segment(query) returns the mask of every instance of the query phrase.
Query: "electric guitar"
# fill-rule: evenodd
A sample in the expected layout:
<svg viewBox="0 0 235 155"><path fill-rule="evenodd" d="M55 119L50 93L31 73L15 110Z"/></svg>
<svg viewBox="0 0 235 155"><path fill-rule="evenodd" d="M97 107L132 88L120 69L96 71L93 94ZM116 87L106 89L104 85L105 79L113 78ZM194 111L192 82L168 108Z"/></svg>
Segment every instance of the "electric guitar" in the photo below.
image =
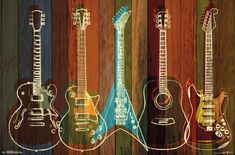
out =
<svg viewBox="0 0 235 155"><path fill-rule="evenodd" d="M86 28L90 23L90 13L86 10L88 9L80 8L75 10L73 14L73 23L77 28L77 86L73 85L74 86L69 87L65 93L65 98L68 105L68 110L62 118L60 125L60 131L59 133L62 143L70 149L77 151L89 151L95 149L102 144L107 134L102 135L98 135L98 139L93 139L96 130L105 130L107 129L105 120L99 113L96 108L100 98L99 94L95 96L90 96L87 91L87 85L86 52ZM98 124L104 124L102 126Z"/></svg>
<svg viewBox="0 0 235 155"><path fill-rule="evenodd" d="M42 85L41 78L42 71L41 58L41 29L44 24L45 26L45 16L40 9L31 9L31 15L29 19L29 25L31 25L33 30L33 81L30 81L19 86L16 93L19 100L19 105L15 111L11 115L8 124L8 129L10 137L15 144L20 147L26 150L35 151L44 151L52 148L59 143L58 130L58 126L60 118L59 114L57 112L53 106L54 101L57 93L57 89L55 85L51 84L45 87Z"/></svg>
<svg viewBox="0 0 235 155"><path fill-rule="evenodd" d="M101 130L97 130L93 138L97 139L99 135L108 132L109 129L114 128L114 131L110 132L107 137L111 136L113 134L118 131L123 131L127 133L137 140L146 148L146 144L140 128L139 129L139 124L134 111L127 91L125 87L124 74L124 29L127 21L132 11L128 11L128 6L121 8L114 17L113 21L115 28L115 72L114 79L115 83L113 84L109 95L106 102L106 105L102 114L102 115L106 121L107 125L107 129L103 128ZM99 126L104 126L101 121Z"/></svg>
<svg viewBox="0 0 235 155"><path fill-rule="evenodd" d="M190 80L187 83L187 91L189 100L192 104L192 108L193 112L192 117L190 120L190 125L191 131L190 136L188 140L188 144L192 147L197 149L208 150L215 150L223 148L228 145L231 140L232 136L230 128L228 123L226 117L225 113L228 101L228 96L223 89L219 93L217 96L214 96L213 81L213 35L212 33L216 26L215 20L215 16L218 12L217 8L211 5L209 5L206 9L204 17L203 24L202 28L205 33L205 57L204 80L204 90L197 91L195 87ZM197 136L192 134L196 132Z"/></svg>
<svg viewBox="0 0 235 155"><path fill-rule="evenodd" d="M180 83L173 77L167 76L167 28L171 28L170 21L170 16L167 10L159 8L155 19L156 23L156 28L159 29L159 77L149 77L143 81L143 111L139 113L139 120L141 128L146 131L144 133L145 140L146 138L148 148L154 150L171 150L176 149L181 147L185 144L186 134L187 131L184 128L188 121L182 107L182 96L183 92ZM148 119L146 120L142 118Z"/></svg>

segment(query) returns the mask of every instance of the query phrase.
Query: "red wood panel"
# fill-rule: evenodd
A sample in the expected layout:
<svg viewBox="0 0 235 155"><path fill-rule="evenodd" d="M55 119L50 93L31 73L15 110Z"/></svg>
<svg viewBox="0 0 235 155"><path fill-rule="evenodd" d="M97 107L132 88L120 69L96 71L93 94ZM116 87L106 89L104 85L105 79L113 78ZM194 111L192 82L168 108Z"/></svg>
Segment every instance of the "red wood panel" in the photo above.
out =
<svg viewBox="0 0 235 155"><path fill-rule="evenodd" d="M55 100L55 106L61 113L66 106L66 104L64 96L65 90L66 92L68 77L68 61L67 57L68 43L67 23L68 9L68 4L67 0L60 0L59 4L57 0L52 0L52 9L51 13L52 19L52 81L57 87L57 96ZM67 147L66 147L61 143L59 143L59 145L53 149L53 154L67 154L68 152Z"/></svg>

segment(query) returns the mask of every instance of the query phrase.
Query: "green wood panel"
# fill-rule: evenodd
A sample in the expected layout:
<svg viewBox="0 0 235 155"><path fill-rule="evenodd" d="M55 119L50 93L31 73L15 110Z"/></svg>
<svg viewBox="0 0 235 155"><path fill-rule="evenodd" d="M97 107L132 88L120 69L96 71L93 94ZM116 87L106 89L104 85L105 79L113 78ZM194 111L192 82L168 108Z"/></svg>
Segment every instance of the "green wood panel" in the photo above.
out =
<svg viewBox="0 0 235 155"><path fill-rule="evenodd" d="M0 133L0 142L1 140L0 149L1 151L12 150L17 150L17 146L13 144L9 136L7 127L8 113L12 106L17 103L16 91L18 78L18 1L12 0L1 0L1 17L2 21L1 30L1 52L0 61L1 67L0 65L1 74L0 79L1 83L0 98L1 96L0 117L1 126Z"/></svg>
<svg viewBox="0 0 235 155"><path fill-rule="evenodd" d="M131 101L132 101L131 90L132 85L131 79L132 81L132 73L131 75L132 67L132 56L131 58L132 52L131 45L132 41L131 32L132 14L131 14L127 22L125 28L124 37L125 42L124 43L124 48L125 66L125 85ZM132 152L132 141L131 136L124 132L116 132L116 139L115 143L116 147L116 155L129 154L133 153ZM124 6L128 5L128 9L131 10L132 10L132 1L130 0L126 1L122 1L116 0L115 7L116 12L123 6ZM132 104L133 106L133 101Z"/></svg>

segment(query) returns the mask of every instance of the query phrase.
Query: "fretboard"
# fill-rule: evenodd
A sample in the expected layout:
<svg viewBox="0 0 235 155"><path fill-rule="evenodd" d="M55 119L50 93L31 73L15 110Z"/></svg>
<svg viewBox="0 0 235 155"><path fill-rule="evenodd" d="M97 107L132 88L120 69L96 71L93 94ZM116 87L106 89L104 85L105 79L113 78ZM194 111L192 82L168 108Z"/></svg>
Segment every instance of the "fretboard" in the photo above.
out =
<svg viewBox="0 0 235 155"><path fill-rule="evenodd" d="M160 34L159 51L159 92L161 93L165 93L167 90L167 49L166 34L166 30L160 30Z"/></svg>
<svg viewBox="0 0 235 155"><path fill-rule="evenodd" d="M86 30L82 30L80 29L76 32L78 32L77 39L77 78L78 90L79 96L84 97L86 96L87 90L87 80L86 63Z"/></svg>
<svg viewBox="0 0 235 155"><path fill-rule="evenodd" d="M39 88L41 87L41 41L40 30L33 30L33 83L34 81L33 88L33 93L36 94L39 92Z"/></svg>
<svg viewBox="0 0 235 155"><path fill-rule="evenodd" d="M205 36L205 76L204 87L204 91L205 95L208 95L213 96L213 50L212 45L213 47L212 40L212 33L206 33Z"/></svg>
<svg viewBox="0 0 235 155"><path fill-rule="evenodd" d="M115 54L116 54L115 57L115 83L117 88L122 87L124 87L125 83L124 70L125 69L124 66L124 29L123 31L119 30L115 30L115 39L116 37L115 44L116 42L115 47L115 51L116 49Z"/></svg>

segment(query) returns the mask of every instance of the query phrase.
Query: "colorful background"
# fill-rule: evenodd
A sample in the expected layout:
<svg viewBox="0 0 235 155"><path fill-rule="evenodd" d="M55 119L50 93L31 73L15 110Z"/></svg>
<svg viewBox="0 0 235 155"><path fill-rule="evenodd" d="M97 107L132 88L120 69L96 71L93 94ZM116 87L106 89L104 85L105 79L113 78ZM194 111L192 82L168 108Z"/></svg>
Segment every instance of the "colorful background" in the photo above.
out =
<svg viewBox="0 0 235 155"><path fill-rule="evenodd" d="M1 84L0 95L1 100L0 113L0 120L1 124L0 133L0 151L13 150L18 150L23 151L12 142L8 134L7 127L7 123L8 113L13 105L17 103L16 90L19 83L26 78L30 78L32 72L31 59L32 61L31 40L31 26L28 25L28 13L30 5L38 5L46 15L46 26L43 27L42 37L43 53L43 83L49 80L55 84L59 90L55 102L55 107L61 111L65 105L64 94L68 83L76 78L74 71L75 65L74 53L76 48L73 41L75 32L71 22L71 15L73 7L82 3L86 7L91 14L91 25L87 27L87 52L88 90L91 95L100 94L101 98L97 109L102 112L113 81L114 67L114 27L111 20L114 15L119 8L124 5L128 5L132 9L132 13L125 30L125 40L126 86L130 95L136 114L141 106L142 102L142 81L148 76L157 75L158 61L157 51L158 49L158 31L155 27L154 16L154 10L160 5L165 5L171 16L171 29L167 30L168 58L168 74L175 76L180 82L184 89L183 103L186 111L188 111L187 104L188 100L186 95L185 86L187 80L191 79L199 89L203 88L204 39L201 22L201 17L204 9L209 3L213 2L219 11L216 20L217 26L214 32L214 72L215 92L219 92L220 88L224 88L229 95L229 103L226 114L233 133L235 133L235 120L234 116L235 106L235 67L234 63L235 57L235 0L136 0L45 0L0 0L0 6L1 10L0 23L1 44L0 67L1 74L0 79ZM108 139L97 150L84 153L71 151L61 144L49 151L35 154L92 154L108 155L115 154L119 155L124 154L142 155L149 154L221 154L227 151L235 153L235 135L228 146L221 150L217 151L196 151L186 145L179 149L174 151L152 151L146 152L144 148L124 132L117 132L116 135ZM33 154L35 153L24 151L25 154Z"/></svg>

